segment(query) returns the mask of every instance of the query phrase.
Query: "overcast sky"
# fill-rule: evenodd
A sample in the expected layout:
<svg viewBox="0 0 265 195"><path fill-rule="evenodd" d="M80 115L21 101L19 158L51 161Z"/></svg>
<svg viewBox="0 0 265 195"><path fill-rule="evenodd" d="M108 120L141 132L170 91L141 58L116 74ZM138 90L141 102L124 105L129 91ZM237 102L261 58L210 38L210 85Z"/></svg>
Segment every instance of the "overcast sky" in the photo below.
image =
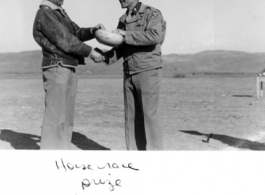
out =
<svg viewBox="0 0 265 195"><path fill-rule="evenodd" d="M265 52L265 0L143 0L142 2L157 8L162 12L167 23L167 34L165 42L163 46L163 54L178 53L194 53L206 50L218 49L231 50L236 50L252 52ZM41 0L0 0L1 4L0 9L0 53L7 52L18 52L28 50L40 49L33 39L32 34L32 28L35 15ZM81 27L90 27L100 23L104 24L109 31L114 30L118 22L118 18L126 11L121 8L118 0L66 0L63 6L73 21ZM100 44L93 40L86 43L94 47L109 48Z"/></svg>

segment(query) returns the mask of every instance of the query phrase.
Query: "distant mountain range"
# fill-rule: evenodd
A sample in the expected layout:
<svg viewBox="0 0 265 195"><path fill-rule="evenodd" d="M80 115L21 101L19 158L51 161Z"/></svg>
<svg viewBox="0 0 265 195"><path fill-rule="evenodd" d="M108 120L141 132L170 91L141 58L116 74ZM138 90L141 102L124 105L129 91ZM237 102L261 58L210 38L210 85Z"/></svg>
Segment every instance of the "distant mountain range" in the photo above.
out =
<svg viewBox="0 0 265 195"><path fill-rule="evenodd" d="M185 75L189 74L193 75L200 74L208 75L223 74L256 74L265 68L265 53L252 53L237 51L214 50L210 51L205 51L194 54L177 54L163 55L164 64L163 73L166 76L170 76ZM34 74L41 73L41 65L42 55L41 51L38 50L34 51L28 51L17 53L0 53L0 74ZM96 64L89 59L85 59L87 65L78 67L77 72L86 75L103 75L122 76L122 60L118 61L117 63L110 66L106 66L102 64Z"/></svg>

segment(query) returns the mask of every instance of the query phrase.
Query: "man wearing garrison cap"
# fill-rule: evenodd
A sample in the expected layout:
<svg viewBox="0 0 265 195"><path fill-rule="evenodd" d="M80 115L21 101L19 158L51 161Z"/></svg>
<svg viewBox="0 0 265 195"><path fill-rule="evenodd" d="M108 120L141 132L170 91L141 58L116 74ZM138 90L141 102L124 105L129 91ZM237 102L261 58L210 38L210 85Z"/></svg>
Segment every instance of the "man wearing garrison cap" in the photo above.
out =
<svg viewBox="0 0 265 195"><path fill-rule="evenodd" d="M40 149L70 149L71 142L74 123L74 115L77 86L77 78L75 68L80 64L85 64L84 57L89 57L96 61L101 60L102 56L91 47L83 42L94 39L94 32L98 29L106 29L103 25L99 24L91 28L81 28L71 20L65 11L62 7L64 0L43 0L41 3L35 19L33 30L33 36L35 40L42 49L43 57L42 63L43 83L45 94L45 108L42 127Z"/></svg>

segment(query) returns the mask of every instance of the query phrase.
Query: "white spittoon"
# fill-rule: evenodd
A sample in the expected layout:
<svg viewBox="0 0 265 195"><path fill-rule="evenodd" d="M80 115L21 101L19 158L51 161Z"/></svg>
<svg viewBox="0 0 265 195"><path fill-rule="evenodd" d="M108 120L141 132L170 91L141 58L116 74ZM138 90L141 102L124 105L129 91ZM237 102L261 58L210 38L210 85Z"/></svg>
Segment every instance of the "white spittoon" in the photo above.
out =
<svg viewBox="0 0 265 195"><path fill-rule="evenodd" d="M100 29L95 32L95 34L96 40L100 43L105 45L115 47L121 45L123 41L123 39L122 35L110 32L105 30Z"/></svg>

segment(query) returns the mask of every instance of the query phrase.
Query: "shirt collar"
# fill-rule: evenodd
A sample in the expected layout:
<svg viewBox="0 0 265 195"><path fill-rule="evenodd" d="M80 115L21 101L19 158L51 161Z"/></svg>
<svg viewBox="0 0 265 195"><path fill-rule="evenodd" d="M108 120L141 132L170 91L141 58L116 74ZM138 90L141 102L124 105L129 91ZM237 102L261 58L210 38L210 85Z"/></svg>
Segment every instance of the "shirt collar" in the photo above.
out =
<svg viewBox="0 0 265 195"><path fill-rule="evenodd" d="M47 0L42 0L41 4L39 5L42 6L47 6L54 10L59 10L57 9L62 10L62 7L58 6Z"/></svg>
<svg viewBox="0 0 265 195"><path fill-rule="evenodd" d="M137 14L141 7L141 4L143 3L139 2L138 2L132 10L132 12L135 16Z"/></svg>
<svg viewBox="0 0 265 195"><path fill-rule="evenodd" d="M47 0L42 0L41 4L39 5L42 6L47 6L51 8L53 10L59 10L64 17L68 16L67 15L66 11L60 6L58 6L55 4L54 4L51 2Z"/></svg>
<svg viewBox="0 0 265 195"><path fill-rule="evenodd" d="M132 13L134 13L132 18L130 21L131 22L135 21L133 20L138 18L140 17L139 14L136 13L143 13L146 7L146 5L142 4L144 3L138 2L134 8L133 7ZM120 17L119 20L124 23L127 16L129 12L128 9L125 14Z"/></svg>

